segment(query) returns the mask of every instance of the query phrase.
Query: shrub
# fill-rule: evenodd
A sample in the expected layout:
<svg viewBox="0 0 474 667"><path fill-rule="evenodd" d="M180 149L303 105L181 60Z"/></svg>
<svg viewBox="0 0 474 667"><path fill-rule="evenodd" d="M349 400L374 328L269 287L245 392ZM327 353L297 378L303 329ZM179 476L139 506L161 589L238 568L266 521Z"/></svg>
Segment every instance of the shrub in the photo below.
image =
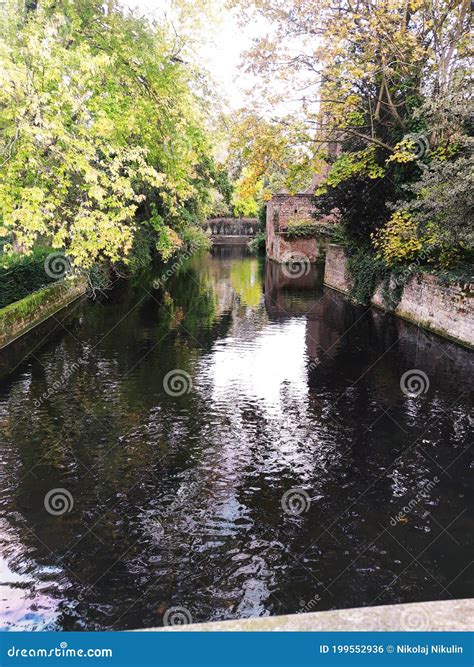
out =
<svg viewBox="0 0 474 667"><path fill-rule="evenodd" d="M180 232L181 238L187 250L191 249L195 251L204 250L208 250L211 246L211 241L204 229L195 225L184 227Z"/></svg>
<svg viewBox="0 0 474 667"><path fill-rule="evenodd" d="M264 231L259 231L256 235L254 239L253 239L247 244L250 251L254 254L262 254L265 252L266 244L266 235Z"/></svg>
<svg viewBox="0 0 474 667"><path fill-rule="evenodd" d="M412 262L420 253L423 249L431 244L428 239L421 239L419 236L416 222L410 214L406 211L396 211L384 227L372 234L373 245L378 250L378 256L382 259L390 266L401 263L408 262Z"/></svg>
<svg viewBox="0 0 474 667"><path fill-rule="evenodd" d="M350 296L354 301L361 304L368 305L372 296L379 285L388 275L388 268L382 259L379 258L366 248L357 248L348 253L347 267L351 280L352 286Z"/></svg>
<svg viewBox="0 0 474 667"><path fill-rule="evenodd" d="M0 309L23 298L29 294L43 287L56 281L56 278L49 276L45 271L44 265L46 257L53 251L49 248L36 249L29 255L24 255L18 254L3 256L0 268Z"/></svg>
<svg viewBox="0 0 474 667"><path fill-rule="evenodd" d="M285 228L284 233L287 238L305 238L333 236L333 224L316 223L303 219L295 219L289 221L287 227Z"/></svg>

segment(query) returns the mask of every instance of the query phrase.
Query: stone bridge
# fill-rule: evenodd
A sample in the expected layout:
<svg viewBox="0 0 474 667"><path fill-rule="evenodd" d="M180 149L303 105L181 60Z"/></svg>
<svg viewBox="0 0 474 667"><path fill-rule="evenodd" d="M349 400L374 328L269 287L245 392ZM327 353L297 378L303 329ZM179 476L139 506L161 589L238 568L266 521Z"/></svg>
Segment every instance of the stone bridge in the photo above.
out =
<svg viewBox="0 0 474 667"><path fill-rule="evenodd" d="M209 234L214 244L219 245L225 245L234 243L239 244L245 244L255 236L257 232L258 222L257 218L210 218L203 225L204 230Z"/></svg>

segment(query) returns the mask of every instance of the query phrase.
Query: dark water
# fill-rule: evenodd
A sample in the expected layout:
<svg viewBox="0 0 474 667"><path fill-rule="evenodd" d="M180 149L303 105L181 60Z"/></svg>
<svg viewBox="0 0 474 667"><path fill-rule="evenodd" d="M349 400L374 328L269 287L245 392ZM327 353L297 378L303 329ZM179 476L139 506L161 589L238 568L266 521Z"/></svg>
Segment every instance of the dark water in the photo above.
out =
<svg viewBox="0 0 474 667"><path fill-rule="evenodd" d="M239 249L218 249L214 255L193 259L159 291L152 289L152 275L133 285L120 285L102 301L74 303L39 346L38 336L27 339L31 354L9 352L2 362L15 368L3 379L0 392L1 524L2 571L0 576L3 625L11 629L123 629L162 625L164 618L192 617L193 622L368 605L465 597L473 595L473 526L468 482L472 458L470 405L471 353L382 313L353 307L336 292L322 288L320 269L298 280L286 278L278 267L243 255ZM400 377L411 368L425 372L430 388L417 398L403 394ZM177 368L190 375L190 392L174 397L164 390L164 378ZM53 489L66 489L74 505L56 516L45 510L45 496Z"/></svg>

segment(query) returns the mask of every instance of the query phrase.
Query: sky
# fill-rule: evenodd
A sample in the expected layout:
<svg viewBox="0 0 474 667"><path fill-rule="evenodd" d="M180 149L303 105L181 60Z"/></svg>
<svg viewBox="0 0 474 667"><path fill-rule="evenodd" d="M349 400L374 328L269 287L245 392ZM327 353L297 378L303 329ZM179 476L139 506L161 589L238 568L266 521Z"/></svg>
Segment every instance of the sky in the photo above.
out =
<svg viewBox="0 0 474 667"><path fill-rule="evenodd" d="M262 20L253 22L248 26L243 27L239 25L236 14L225 8L222 0L215 0L216 11L219 22L217 29L210 31L207 35L207 43L198 48L198 56L218 84L231 109L236 109L245 105L246 97L245 90L254 84L254 78L242 71L240 67L242 53L251 46L252 39L258 35L264 34L269 30ZM171 0L121 0L124 6L136 9L141 13L158 17L170 12Z"/></svg>

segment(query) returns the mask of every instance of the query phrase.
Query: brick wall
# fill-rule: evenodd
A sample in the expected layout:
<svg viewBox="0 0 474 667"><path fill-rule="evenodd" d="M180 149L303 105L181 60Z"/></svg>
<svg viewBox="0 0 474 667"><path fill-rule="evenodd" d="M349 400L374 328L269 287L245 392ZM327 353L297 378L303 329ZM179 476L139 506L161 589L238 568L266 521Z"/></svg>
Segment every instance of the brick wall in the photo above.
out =
<svg viewBox="0 0 474 667"><path fill-rule="evenodd" d="M351 286L346 271L346 255L343 247L333 244L329 244L327 248L324 281L326 285L346 294L349 292Z"/></svg>
<svg viewBox="0 0 474 667"><path fill-rule="evenodd" d="M474 285L444 285L434 276L426 274L421 276L413 276L406 284L401 300L393 312L400 317L441 335L455 340L474 348ZM324 283L328 286L347 294L350 289L350 283L346 270L346 256L342 247L331 244L327 247ZM382 297L382 289L378 288L372 299L373 305L384 308Z"/></svg>
<svg viewBox="0 0 474 667"><path fill-rule="evenodd" d="M292 256L297 257L303 255L311 262L316 262L324 258L327 241L315 238L296 238L288 239L278 231L284 231L291 220L326 223L335 221L333 216L328 216L318 219L313 218L315 210L312 194L300 194L294 195L280 194L275 196L267 203L266 234L266 242L267 256L278 262L288 261Z"/></svg>
<svg viewBox="0 0 474 667"><path fill-rule="evenodd" d="M275 227L285 227L292 219L314 221L313 214L315 210L313 202L313 196L310 194L299 194L295 195L279 194L274 196L267 206L267 220L269 212Z"/></svg>

